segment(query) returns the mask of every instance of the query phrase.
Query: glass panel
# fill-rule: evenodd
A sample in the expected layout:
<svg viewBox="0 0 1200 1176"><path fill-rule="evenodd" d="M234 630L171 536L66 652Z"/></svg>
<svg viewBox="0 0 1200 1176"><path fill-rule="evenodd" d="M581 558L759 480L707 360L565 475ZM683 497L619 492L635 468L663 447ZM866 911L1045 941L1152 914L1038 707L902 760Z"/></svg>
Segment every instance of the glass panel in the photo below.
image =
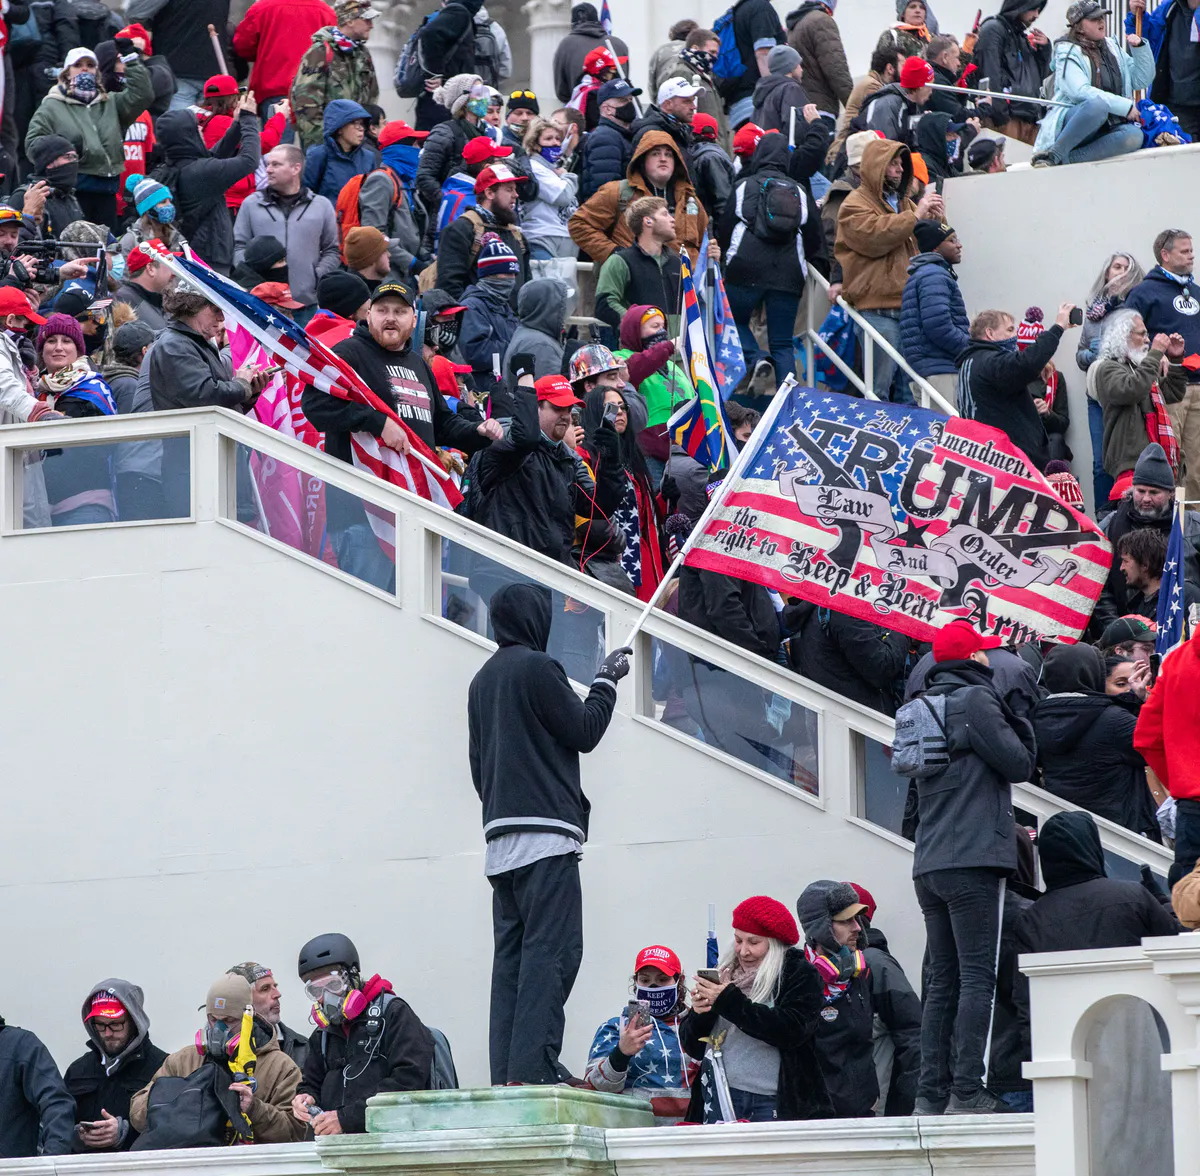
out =
<svg viewBox="0 0 1200 1176"><path fill-rule="evenodd" d="M14 522L18 528L26 529L189 517L191 510L190 442L187 435L154 440L64 446L56 448L19 450L14 453L23 508Z"/></svg>
<svg viewBox="0 0 1200 1176"><path fill-rule="evenodd" d="M441 617L489 638L494 638L486 604L498 589L510 583L540 583L532 578L448 539L442 539ZM606 613L548 588L552 595L551 627L547 652L564 667L570 679L589 686L604 655L606 623Z"/></svg>
<svg viewBox="0 0 1200 1176"><path fill-rule="evenodd" d="M658 638L652 639L654 712L652 718L815 796L819 795L818 768L818 713L694 656Z"/></svg>
<svg viewBox="0 0 1200 1176"><path fill-rule="evenodd" d="M236 521L393 595L396 581L394 514L366 502L352 493L330 486L312 475L240 443L236 445Z"/></svg>
<svg viewBox="0 0 1200 1176"><path fill-rule="evenodd" d="M909 785L909 781L893 772L890 766L891 748L859 732L853 732L857 755L860 804L858 816L897 835L902 835L902 824Z"/></svg>

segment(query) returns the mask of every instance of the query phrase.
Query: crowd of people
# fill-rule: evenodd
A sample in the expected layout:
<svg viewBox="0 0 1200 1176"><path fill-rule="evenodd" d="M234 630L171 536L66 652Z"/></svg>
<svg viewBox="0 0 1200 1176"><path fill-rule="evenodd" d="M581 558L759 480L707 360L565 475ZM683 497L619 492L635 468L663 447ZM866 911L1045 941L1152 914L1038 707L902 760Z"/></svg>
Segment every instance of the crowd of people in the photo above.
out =
<svg viewBox="0 0 1200 1176"><path fill-rule="evenodd" d="M1186 671L1183 655L1161 669L1153 647L1175 499L1200 504L1200 298L1189 231L1163 229L1149 259L1114 251L1078 307L967 310L954 271L971 249L946 222L943 181L1004 170L1007 137L1033 145L1035 167L1064 165L1185 141L1200 130L1200 50L1184 5L1135 2L1122 39L1098 0L1075 0L1058 41L1037 29L1037 0L1008 0L960 43L920 0L901 2L857 84L848 67L832 0L805 0L782 24L769 0L741 0L712 28L681 20L648 64L649 91L632 84L626 44L606 33L593 4L577 3L554 61L555 96L499 87L513 72L507 33L477 0L447 0L422 22L401 54L392 85L416 104L412 122L386 119L367 39L380 13L366 0L259 0L230 28L227 0L130 0L124 15L14 0L7 8L0 228L0 405L7 423L215 406L252 413L273 370L232 360L223 312L208 290L179 276L162 251L210 266L345 359L390 412L306 386L299 408L329 456L352 463L355 434L406 456L420 440L460 482L465 517L644 602L705 507L715 474L670 441L667 420L696 394L678 352L684 264L720 263L748 372L726 407L736 440L747 441L774 388L796 373L795 322L810 266L959 413L1004 431L1072 507L1084 508L1069 442L1068 375L1052 362L1065 333L1078 329L1078 377L1086 382L1094 510L1116 553L1083 644L1009 649L950 625L941 647L732 578L685 567L662 605L685 621L890 717L913 698L936 700L963 789L931 788L914 772L904 830L916 840L917 890L930 933L924 1011L876 927L871 897L840 882L814 882L796 904L805 941L786 907L759 895L734 911L735 940L719 967L688 984L675 951L653 944L635 960L631 1010L599 1028L584 1079L596 1089L652 1091L662 1119L713 1120L719 1087L740 1119L1022 1107L1020 976L984 967L999 936L1030 950L1061 943L1074 888L1104 879L1096 831L1085 813L1056 818L1038 833L1048 893L997 925L999 879L1029 886L1030 838L1012 822L1010 782L1027 780L1154 841L1176 844L1175 882L1200 856L1200 788L1176 744L1195 723L1166 717L1187 691L1154 686ZM0 1084L0 1154L30 1154L40 1126L49 1152L155 1145L154 1112L208 1057L233 1075L243 1004L254 1004L259 1078L217 1091L221 1132L266 1142L363 1129L362 1090L424 1088L453 1074L445 1045L379 977L363 982L353 945L340 936L330 955L300 961L319 1027L309 1044L281 1026L271 972L246 964L213 984L201 1045L167 1056L151 1045L139 987L105 980L84 1001L89 1050L61 1079L31 1034L0 1033L0 1054L42 1074L37 1098ZM601 738L626 661L600 652L586 616L532 597L493 564L467 569L501 648L556 652L560 706L596 674L585 711L531 743L574 788L569 803L547 799L546 843L505 842L505 822L519 814L502 763L473 755L499 915L492 1034L493 1081L559 1081L563 1005L582 952L576 885L563 872L587 832L576 757ZM186 438L31 452L22 465L26 527L91 525L189 514ZM722 669L665 649L653 675L664 722L803 788L806 715ZM388 592L397 573L359 499L328 494L328 562ZM555 953L564 992L522 991L521 938L552 917L564 931ZM1004 1085L982 1086L984 1032L994 995L1013 1004ZM1200 512L1185 512L1185 604L1200 600ZM877 354L872 393L886 401L913 398L907 371ZM1133 900L1145 931L1177 926L1150 896ZM998 842L965 847L938 832L962 820ZM1084 920L1074 946L1111 945L1109 930ZM528 1009L557 1006L531 1042ZM480 703L480 738L507 725ZM238 517L256 526L254 497L238 495ZM722 1064L704 1044L725 1032Z"/></svg>

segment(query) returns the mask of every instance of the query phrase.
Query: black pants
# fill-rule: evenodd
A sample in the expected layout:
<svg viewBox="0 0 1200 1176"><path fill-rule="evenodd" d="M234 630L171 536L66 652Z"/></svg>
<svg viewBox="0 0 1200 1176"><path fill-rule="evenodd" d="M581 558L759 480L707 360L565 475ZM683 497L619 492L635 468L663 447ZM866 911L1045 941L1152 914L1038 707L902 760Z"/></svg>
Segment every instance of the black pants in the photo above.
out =
<svg viewBox="0 0 1200 1176"><path fill-rule="evenodd" d="M994 870L979 868L933 870L914 879L915 892L925 920L927 939L927 965L921 1029L921 1068L917 1095L934 1101L948 1098L951 1091L965 1099L977 1093L982 1085L985 1049L991 1021L996 979L997 948L1000 923L1000 876ZM953 1075L951 1079L951 1047L953 1043Z"/></svg>
<svg viewBox="0 0 1200 1176"><path fill-rule="evenodd" d="M104 225L115 231L118 223L117 216L116 194L96 191L77 191L76 195L84 215L84 219L92 223Z"/></svg>
<svg viewBox="0 0 1200 1176"><path fill-rule="evenodd" d="M493 888L494 953L490 1013L490 1065L492 1085L512 1083L550 1084L561 1080L560 1055L565 1021L564 1008L581 964L583 948L582 905L577 855L571 853L540 860L530 865L488 878Z"/></svg>
<svg viewBox="0 0 1200 1176"><path fill-rule="evenodd" d="M1170 108L1183 130L1192 136L1194 142L1200 139L1200 106L1186 106L1169 103Z"/></svg>
<svg viewBox="0 0 1200 1176"><path fill-rule="evenodd" d="M1175 842L1175 860L1168 873L1168 885L1172 887L1183 877L1195 870L1200 854L1200 801L1185 799L1181 799L1176 801Z"/></svg>

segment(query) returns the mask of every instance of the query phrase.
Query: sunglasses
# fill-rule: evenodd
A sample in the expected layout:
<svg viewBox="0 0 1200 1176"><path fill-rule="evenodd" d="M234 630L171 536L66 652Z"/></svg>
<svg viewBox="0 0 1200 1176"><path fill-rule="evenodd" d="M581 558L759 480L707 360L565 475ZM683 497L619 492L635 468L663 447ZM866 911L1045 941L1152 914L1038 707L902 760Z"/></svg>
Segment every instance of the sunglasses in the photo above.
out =
<svg viewBox="0 0 1200 1176"><path fill-rule="evenodd" d="M536 94L529 90L517 90L512 92L509 96L510 100L525 99L536 101Z"/></svg>

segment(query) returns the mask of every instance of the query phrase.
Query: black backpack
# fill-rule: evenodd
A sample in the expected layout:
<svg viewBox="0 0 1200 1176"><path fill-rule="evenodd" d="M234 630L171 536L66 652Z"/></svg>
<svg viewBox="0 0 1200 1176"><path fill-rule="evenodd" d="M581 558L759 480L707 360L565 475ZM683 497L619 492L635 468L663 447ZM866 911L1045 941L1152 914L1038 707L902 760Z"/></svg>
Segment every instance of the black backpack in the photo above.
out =
<svg viewBox="0 0 1200 1176"><path fill-rule="evenodd" d="M484 83L493 88L498 88L500 77L500 53L499 44L489 24L474 23L474 49L475 63L474 72L479 75Z"/></svg>
<svg viewBox="0 0 1200 1176"><path fill-rule="evenodd" d="M151 1084L147 1102L147 1128L133 1143L131 1150L155 1150L223 1146L234 1136L244 1136L250 1129L241 1113L237 1095L228 1089L232 1079L227 1069L211 1061L207 1061L187 1077L160 1077Z"/></svg>
<svg viewBox="0 0 1200 1176"><path fill-rule="evenodd" d="M801 228L805 218L805 204L803 194L798 184L791 180L776 176L769 176L761 181L751 229L754 235L767 242L782 243L795 239Z"/></svg>

